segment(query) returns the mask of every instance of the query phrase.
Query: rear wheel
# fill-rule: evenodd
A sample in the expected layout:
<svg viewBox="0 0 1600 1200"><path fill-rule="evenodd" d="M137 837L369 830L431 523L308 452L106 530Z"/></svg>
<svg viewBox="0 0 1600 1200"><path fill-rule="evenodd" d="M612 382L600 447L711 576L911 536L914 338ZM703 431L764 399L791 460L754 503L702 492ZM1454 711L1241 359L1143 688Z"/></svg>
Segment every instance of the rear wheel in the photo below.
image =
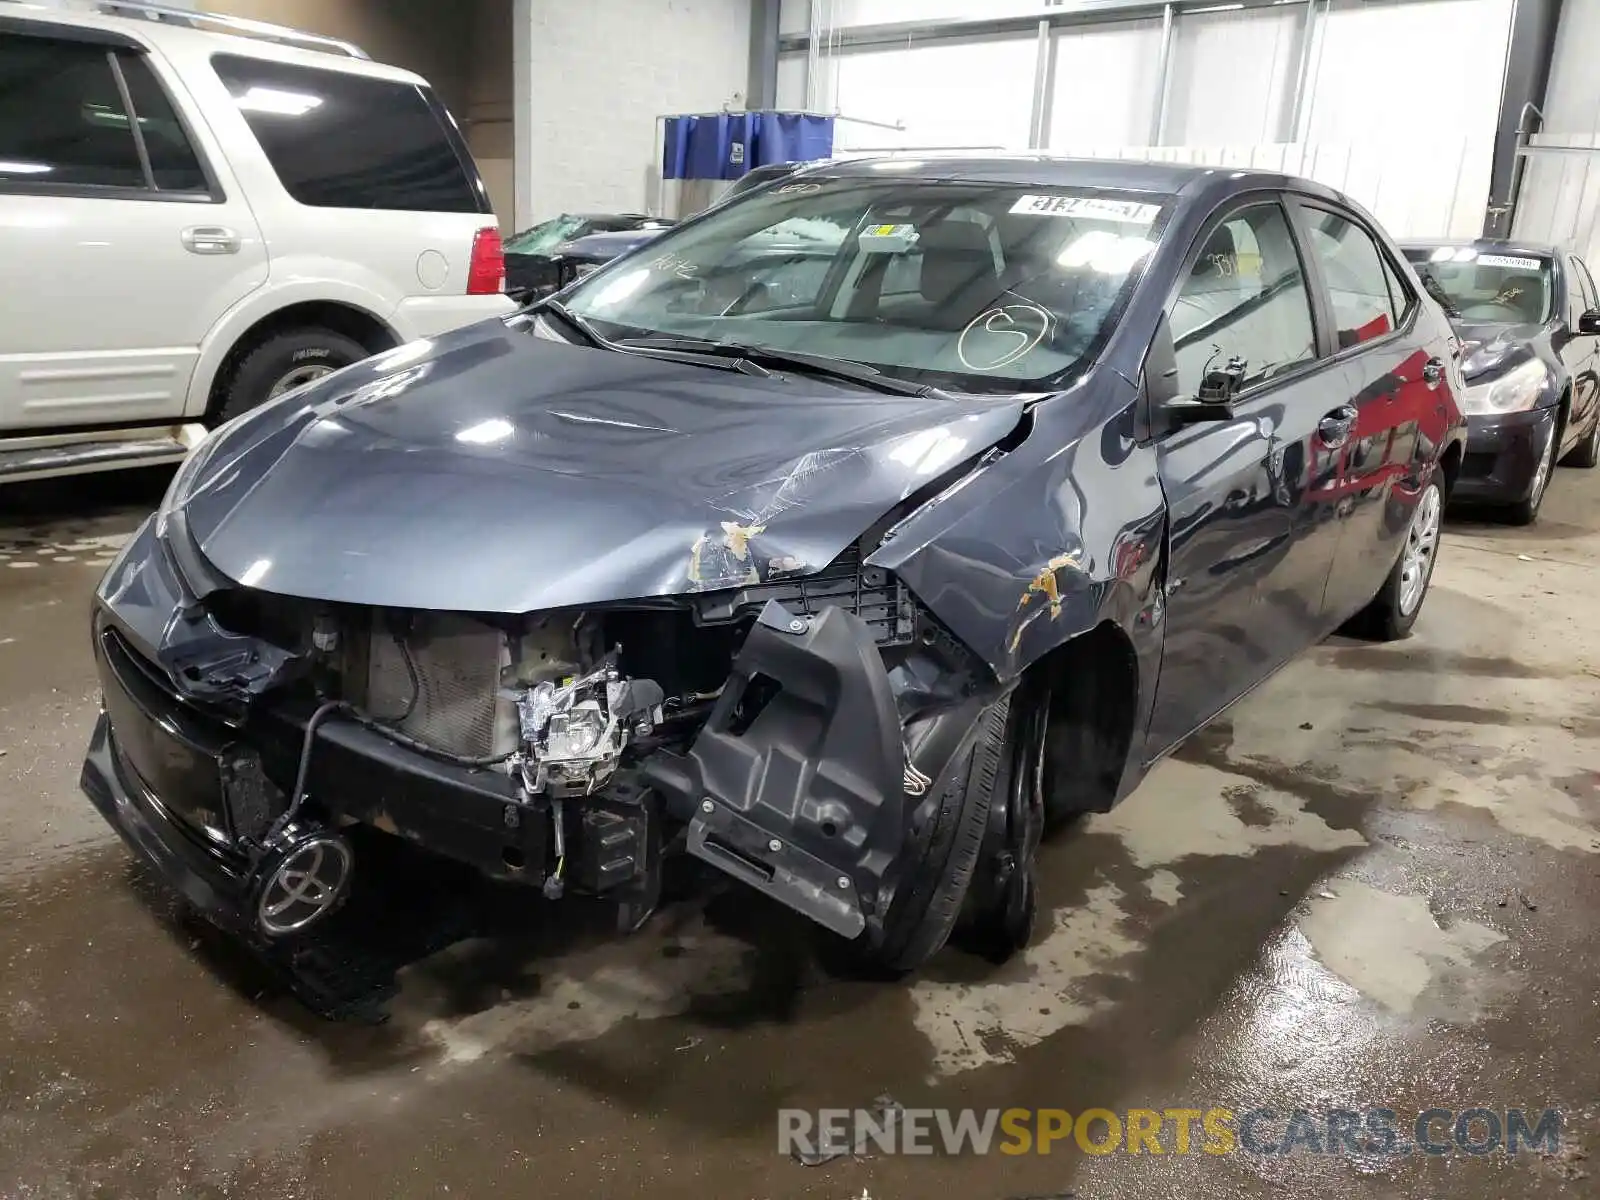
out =
<svg viewBox="0 0 1600 1200"><path fill-rule="evenodd" d="M215 427L305 384L312 382L368 356L367 349L348 337L323 328L305 327L271 335L244 356L227 387L210 423Z"/></svg>
<svg viewBox="0 0 1600 1200"><path fill-rule="evenodd" d="M1430 584L1440 541L1445 494L1437 474L1425 487L1414 509L1402 553L1375 598L1346 628L1355 635L1381 641L1398 640L1408 635L1419 614Z"/></svg>

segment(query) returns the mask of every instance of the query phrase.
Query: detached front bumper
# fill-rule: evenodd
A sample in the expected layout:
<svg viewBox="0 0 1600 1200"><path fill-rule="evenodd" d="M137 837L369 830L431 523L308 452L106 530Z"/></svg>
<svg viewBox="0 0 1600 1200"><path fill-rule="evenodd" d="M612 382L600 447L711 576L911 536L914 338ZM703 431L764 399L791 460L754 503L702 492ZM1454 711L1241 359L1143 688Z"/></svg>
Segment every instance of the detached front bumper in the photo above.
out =
<svg viewBox="0 0 1600 1200"><path fill-rule="evenodd" d="M1557 409L1549 407L1498 416L1472 416L1468 418L1468 438L1460 474L1452 493L1452 500L1473 503L1513 504L1529 498L1540 456L1556 435Z"/></svg>

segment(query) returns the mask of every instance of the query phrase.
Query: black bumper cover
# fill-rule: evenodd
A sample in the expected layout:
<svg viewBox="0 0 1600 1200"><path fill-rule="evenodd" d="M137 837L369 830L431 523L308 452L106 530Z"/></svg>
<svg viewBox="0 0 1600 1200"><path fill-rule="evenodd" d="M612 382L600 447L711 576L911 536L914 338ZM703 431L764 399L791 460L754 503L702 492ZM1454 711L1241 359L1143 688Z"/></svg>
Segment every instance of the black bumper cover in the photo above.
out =
<svg viewBox="0 0 1600 1200"><path fill-rule="evenodd" d="M833 607L807 622L772 602L765 607L735 660L733 672L703 730L683 757L659 751L644 762L644 775L666 799L668 811L688 820L688 851L846 938L857 937L878 915L877 897L890 878L905 840L904 748L894 695L871 630L856 616ZM743 701L759 692L766 695L753 715Z"/></svg>
<svg viewBox="0 0 1600 1200"><path fill-rule="evenodd" d="M1460 475L1452 491L1452 500L1482 503L1517 503L1529 497L1540 456L1556 433L1557 409L1540 408L1501 416L1473 416L1468 418L1468 437Z"/></svg>

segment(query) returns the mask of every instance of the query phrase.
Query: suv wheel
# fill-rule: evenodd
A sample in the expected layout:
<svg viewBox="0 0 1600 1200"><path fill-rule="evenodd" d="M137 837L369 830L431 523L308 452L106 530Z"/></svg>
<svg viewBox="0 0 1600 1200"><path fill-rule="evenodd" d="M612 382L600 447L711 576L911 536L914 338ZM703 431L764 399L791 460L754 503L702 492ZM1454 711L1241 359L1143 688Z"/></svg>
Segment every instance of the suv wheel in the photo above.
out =
<svg viewBox="0 0 1600 1200"><path fill-rule="evenodd" d="M302 328L272 335L246 354L228 385L211 423L215 427L303 385L368 356L368 351L354 340L326 329Z"/></svg>
<svg viewBox="0 0 1600 1200"><path fill-rule="evenodd" d="M1408 635L1420 612L1430 584L1440 542L1444 497L1441 481L1435 476L1426 486L1416 504L1401 554L1376 597L1346 628L1349 633L1379 641L1398 640Z"/></svg>

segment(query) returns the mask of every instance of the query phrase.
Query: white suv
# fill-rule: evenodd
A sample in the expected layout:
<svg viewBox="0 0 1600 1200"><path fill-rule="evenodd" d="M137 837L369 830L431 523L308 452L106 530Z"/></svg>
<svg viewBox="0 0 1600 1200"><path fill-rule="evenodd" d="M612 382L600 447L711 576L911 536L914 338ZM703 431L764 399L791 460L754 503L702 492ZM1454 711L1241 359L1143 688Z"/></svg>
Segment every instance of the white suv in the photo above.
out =
<svg viewBox="0 0 1600 1200"><path fill-rule="evenodd" d="M288 389L375 352L509 311L499 233L480 177L454 121L421 77L372 62L348 44L262 23L125 0L0 1L0 481L179 459L204 430Z"/></svg>

